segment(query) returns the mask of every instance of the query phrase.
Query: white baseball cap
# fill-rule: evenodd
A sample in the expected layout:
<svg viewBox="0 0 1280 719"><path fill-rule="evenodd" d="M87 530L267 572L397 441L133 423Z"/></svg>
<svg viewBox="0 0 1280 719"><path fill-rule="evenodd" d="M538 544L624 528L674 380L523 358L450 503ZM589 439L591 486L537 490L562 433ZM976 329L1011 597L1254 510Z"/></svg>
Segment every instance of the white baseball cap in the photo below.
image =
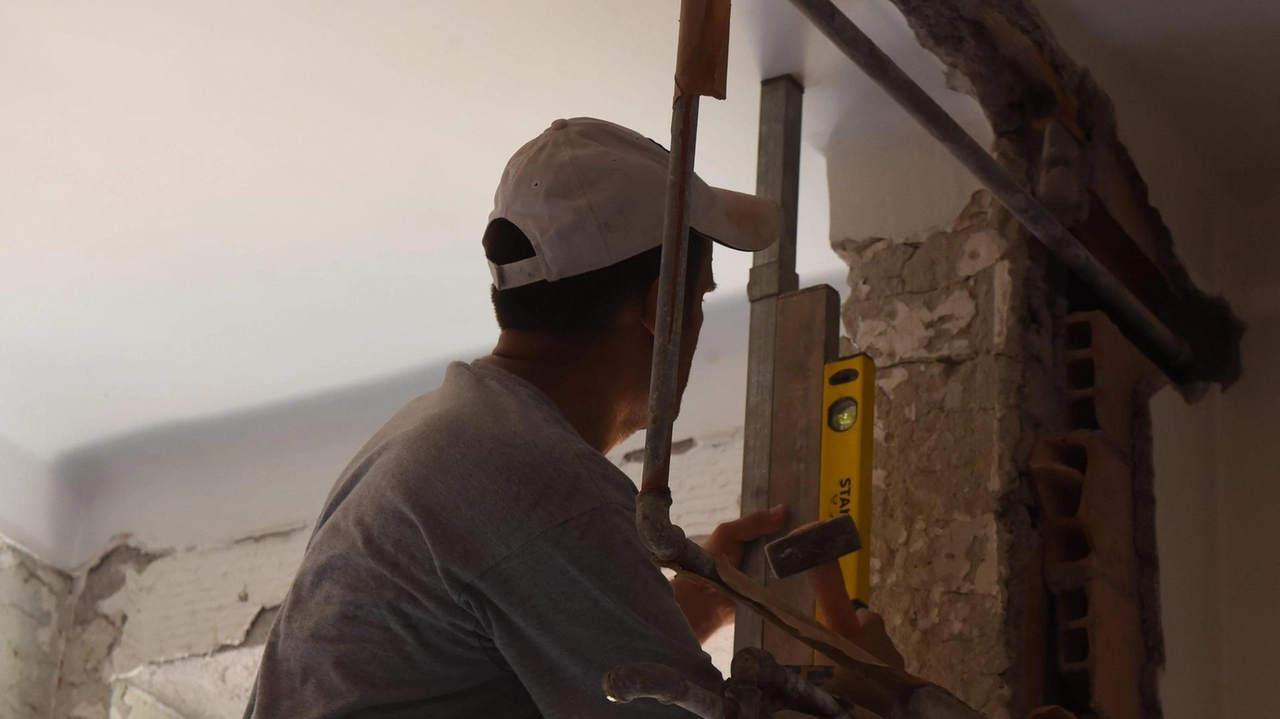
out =
<svg viewBox="0 0 1280 719"><path fill-rule="evenodd" d="M495 207L488 220L505 219L523 232L532 245L536 256L501 265L489 262L495 288L507 289L545 280L554 281L607 267L661 245L669 154L661 145L627 128L591 117L555 120L548 129L518 150L507 164L495 195ZM695 175L692 180L690 226L718 243L742 251L760 251L775 243L782 231L782 213L778 204L765 198L711 187Z"/></svg>

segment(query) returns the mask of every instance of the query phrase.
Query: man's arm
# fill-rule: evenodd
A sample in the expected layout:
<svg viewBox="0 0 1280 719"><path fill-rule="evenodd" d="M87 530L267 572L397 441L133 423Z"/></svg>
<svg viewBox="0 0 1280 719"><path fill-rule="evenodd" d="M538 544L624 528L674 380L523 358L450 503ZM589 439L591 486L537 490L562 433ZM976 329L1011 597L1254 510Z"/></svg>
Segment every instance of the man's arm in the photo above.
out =
<svg viewBox="0 0 1280 719"><path fill-rule="evenodd" d="M902 667L905 661L887 634L883 618L866 608L855 608L847 593L841 568L837 562L830 562L806 572L806 579L814 595L824 623L831 629L892 666ZM699 641L704 644L715 632L734 621L735 605L723 593L685 579L677 578L671 582L674 595ZM740 564L746 542L777 532L786 518L785 505L778 505L769 510L757 512L719 526L708 539L704 546L709 552L726 557L736 566Z"/></svg>
<svg viewBox="0 0 1280 719"><path fill-rule="evenodd" d="M637 535L632 509L619 504L602 506L577 515L545 531L475 579L458 598L478 619L478 631L490 638L501 656L493 656L494 663L515 673L546 718L575 717L634 719L674 718L688 716L680 709L646 702L622 706L608 702L600 685L604 674L620 663L653 662L672 666L694 683L716 692L722 678L700 646L673 597L673 591Z"/></svg>

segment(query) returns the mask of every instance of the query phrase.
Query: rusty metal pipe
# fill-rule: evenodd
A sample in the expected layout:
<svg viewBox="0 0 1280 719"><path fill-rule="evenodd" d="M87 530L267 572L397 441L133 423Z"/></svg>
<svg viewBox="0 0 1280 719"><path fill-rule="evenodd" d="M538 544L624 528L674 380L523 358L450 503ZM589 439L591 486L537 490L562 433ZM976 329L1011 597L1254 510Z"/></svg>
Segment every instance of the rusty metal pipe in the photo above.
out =
<svg viewBox="0 0 1280 719"><path fill-rule="evenodd" d="M713 581L719 581L714 557L703 548L687 538L683 530L671 522L669 512L671 501L669 493L640 493L636 500L636 522L641 537L655 557L664 563L673 564L684 570Z"/></svg>
<svg viewBox="0 0 1280 719"><path fill-rule="evenodd" d="M1168 329L1173 325L1141 302L1094 257L1066 227L1016 180L830 0L790 0L816 27L934 137L1064 264L1096 293L1109 314L1137 346L1173 380L1184 382L1194 378L1194 358L1191 345Z"/></svg>
<svg viewBox="0 0 1280 719"><path fill-rule="evenodd" d="M673 112L657 308L651 376L642 486L642 493L668 494L669 470L672 429L678 401L679 363L688 265L689 217L699 104L699 97L679 95L674 101Z"/></svg>
<svg viewBox="0 0 1280 719"><path fill-rule="evenodd" d="M680 356L688 265L689 217L699 102L699 96L678 95L673 104L671 142L654 342L642 485L636 501L636 519L638 532L658 560L675 563L708 579L716 576L713 556L685 537L683 530L671 523L669 512L671 501L669 478L672 429L678 407Z"/></svg>
<svg viewBox="0 0 1280 719"><path fill-rule="evenodd" d="M844 705L836 697L781 666L768 651L757 648L746 648L735 654L731 664L731 676L728 692L731 698L742 689L755 696L743 703L750 705L759 703L767 710L789 710L827 719L836 719L852 716L852 707Z"/></svg>
<svg viewBox="0 0 1280 719"><path fill-rule="evenodd" d="M719 696L697 685L689 683L674 669L663 665L651 663L636 663L617 666L604 676L603 685L606 696L611 702L628 703L637 699L651 699L663 704L676 705L704 719L723 719L726 715L724 700Z"/></svg>

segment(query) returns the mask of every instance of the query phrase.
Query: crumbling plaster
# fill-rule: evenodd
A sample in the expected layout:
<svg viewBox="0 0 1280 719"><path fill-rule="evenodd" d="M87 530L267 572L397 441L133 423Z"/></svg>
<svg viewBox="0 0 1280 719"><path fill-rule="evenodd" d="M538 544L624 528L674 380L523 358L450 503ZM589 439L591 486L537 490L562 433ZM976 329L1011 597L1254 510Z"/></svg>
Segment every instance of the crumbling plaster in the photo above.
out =
<svg viewBox="0 0 1280 719"><path fill-rule="evenodd" d="M1016 576L1026 561L1028 516L1016 460L1029 419L1021 410L1023 398L1052 403L1052 393L1023 381L1026 368L1046 362L1051 348L1048 318L1029 313L1026 292L1042 291L1023 232L964 169L922 132L903 131L901 144L836 143L828 152L833 248L849 266L842 352L867 351L877 363L876 445L873 476L872 599L913 671L937 681L990 717L1008 716L1013 697L1015 654L1011 629L1020 617L1009 593L1020 591ZM970 122L969 132L987 145L992 137L989 125Z"/></svg>
<svg viewBox="0 0 1280 719"><path fill-rule="evenodd" d="M109 616L128 616L111 658L111 674L124 677L146 663L170 662L243 644L258 615L281 604L303 554L309 532L299 527L252 537L218 548L202 548L164 556L145 566L145 572L126 568L124 585L116 593L97 602L99 611Z"/></svg>
<svg viewBox="0 0 1280 719"><path fill-rule="evenodd" d="M154 551L119 540L74 575L58 570L7 541L0 541L0 716L15 719L217 719L240 717L256 671L260 647L300 561L309 532L304 526L257 534L222 546Z"/></svg>
<svg viewBox="0 0 1280 719"><path fill-rule="evenodd" d="M116 691L139 692L160 705L176 719L238 719L242 716L251 691L262 652L260 640L257 645L219 650L212 653L166 662L144 664L115 683ZM131 714L129 719L142 719Z"/></svg>
<svg viewBox="0 0 1280 719"><path fill-rule="evenodd" d="M112 692L110 684L112 655L129 615L121 612L107 613L101 607L101 603L111 598L125 586L128 572L141 572L160 555L121 543L110 547L76 576L71 598L72 616L66 627L57 695L50 716L59 719L102 719L109 714Z"/></svg>
<svg viewBox="0 0 1280 719"><path fill-rule="evenodd" d="M162 716L165 711L189 719L209 719L238 716L256 671L258 653L250 647L261 644L275 609L283 601L310 534L305 526L258 534L223 546L154 552L124 543L115 544L77 578L74 619L67 628L61 683L52 717L59 719L105 719L110 715L131 716L133 703L144 716Z"/></svg>
<svg viewBox="0 0 1280 719"><path fill-rule="evenodd" d="M1030 543L1029 520L1017 461L1028 428L1037 424L1042 407L1026 399L1051 397L1027 381L1027 368L1048 361L1053 342L1043 297L1025 297L1044 288L1022 231L990 195L978 191L953 221L906 236L845 236L832 243L837 253L849 263L851 293L843 308L847 352L857 348L870 354L878 366L872 555L873 603L882 613L911 670L942 684L989 717L1009 716L1015 683L1018 574ZM842 188L833 182L833 201Z"/></svg>
<svg viewBox="0 0 1280 719"><path fill-rule="evenodd" d="M71 576L46 565L20 548L0 539L0 716L12 719L46 719L53 706L63 639L69 608Z"/></svg>

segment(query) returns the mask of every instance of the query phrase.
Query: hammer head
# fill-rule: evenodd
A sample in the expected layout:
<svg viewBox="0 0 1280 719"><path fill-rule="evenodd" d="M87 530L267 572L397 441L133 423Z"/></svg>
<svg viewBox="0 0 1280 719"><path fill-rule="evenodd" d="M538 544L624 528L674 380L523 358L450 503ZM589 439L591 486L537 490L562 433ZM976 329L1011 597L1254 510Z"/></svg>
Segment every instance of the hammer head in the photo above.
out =
<svg viewBox="0 0 1280 719"><path fill-rule="evenodd" d="M765 550L771 568L775 576L783 578L804 572L859 550L862 545L855 522L850 515L841 515L767 544Z"/></svg>

